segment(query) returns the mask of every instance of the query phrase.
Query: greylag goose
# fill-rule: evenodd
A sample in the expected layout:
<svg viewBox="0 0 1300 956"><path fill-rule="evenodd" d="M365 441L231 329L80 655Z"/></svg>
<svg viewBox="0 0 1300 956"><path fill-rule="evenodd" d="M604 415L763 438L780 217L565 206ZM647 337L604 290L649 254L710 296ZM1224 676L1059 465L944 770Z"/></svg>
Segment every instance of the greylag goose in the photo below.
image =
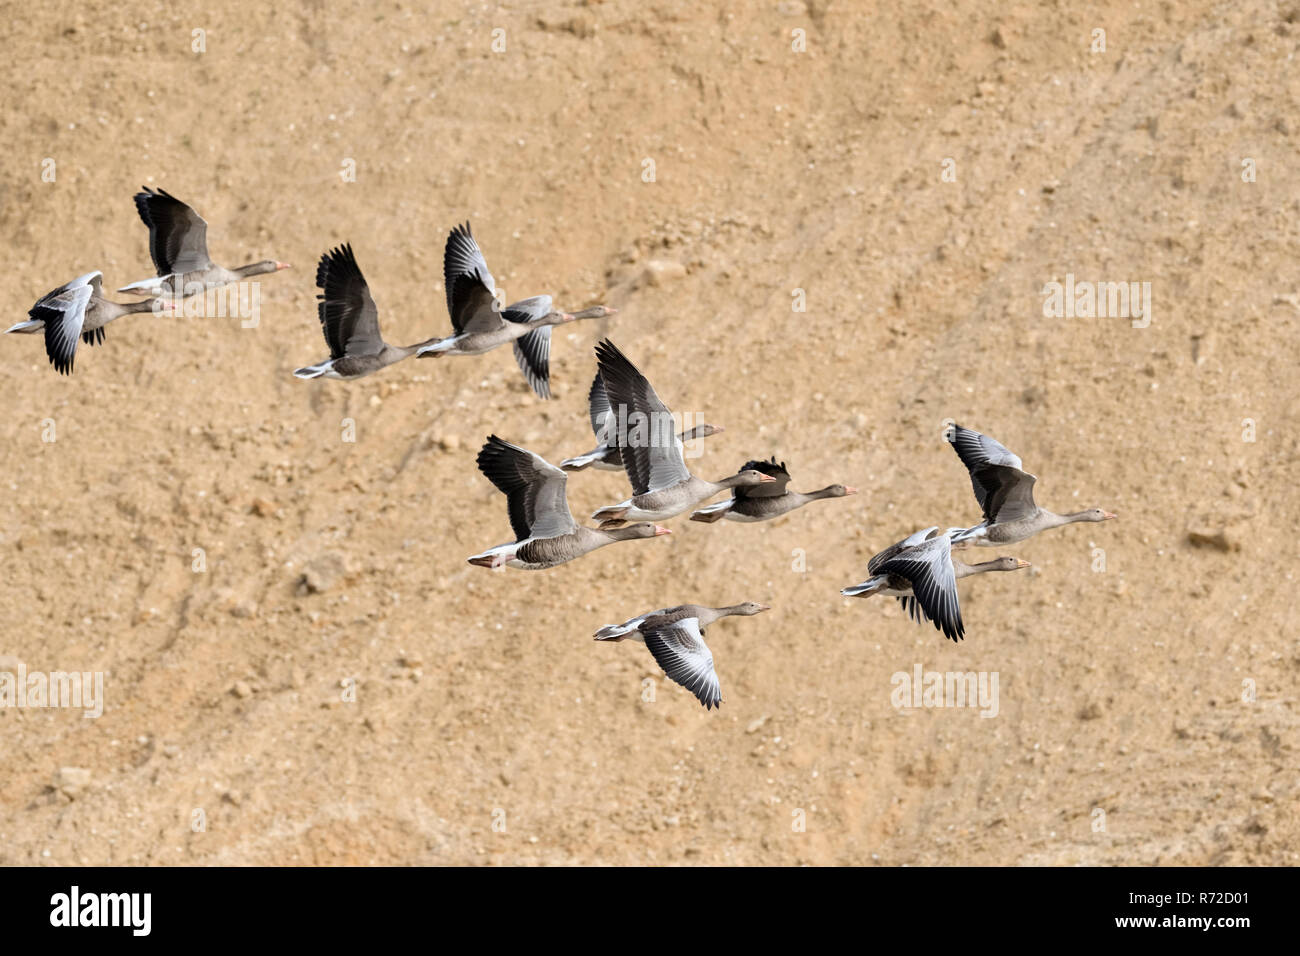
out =
<svg viewBox="0 0 1300 956"><path fill-rule="evenodd" d="M206 243L207 224L193 208L162 190L155 190L147 186L133 197L138 213L150 232L150 254L157 271L157 276L121 287L120 292L179 299L255 276L290 268L287 263L265 260L231 270L214 264L209 256Z"/></svg>
<svg viewBox="0 0 1300 956"><path fill-rule="evenodd" d="M984 521L955 537L954 543L960 546L971 544L988 547L1020 542L1044 530L1076 522L1097 522L1117 517L1112 513L1096 507L1063 515L1038 507L1032 494L1037 477L1024 471L1022 460L994 439L955 424L948 439L968 471L976 498L982 509Z"/></svg>
<svg viewBox="0 0 1300 956"><path fill-rule="evenodd" d="M507 498L509 516L516 539L469 558L469 563L492 569L505 565L526 570L540 570L556 566L617 541L671 534L669 530L647 521L616 530L602 530L577 525L568 507L566 495L567 474L535 454L491 435L476 458L479 469Z"/></svg>
<svg viewBox="0 0 1300 956"><path fill-rule="evenodd" d="M616 426L601 376L598 371L589 390L588 402L591 424L599 445L590 452L561 461L560 467L569 471L578 471L590 466L600 470L623 471L622 454L616 444L609 443L614 435ZM725 431L723 427L704 423L678 434L678 439L683 443L699 438L708 437Z"/></svg>
<svg viewBox="0 0 1300 956"><path fill-rule="evenodd" d="M305 379L323 377L337 379L355 379L371 374L412 355L424 342L402 347L385 344L380 333L376 306L349 243L323 254L317 268L316 284L322 291L318 296L318 317L331 356L316 365L295 369L294 376Z"/></svg>
<svg viewBox="0 0 1300 956"><path fill-rule="evenodd" d="M500 308L494 298L495 282L467 222L451 230L444 250L444 276L447 304L455 334L423 344L417 353L420 358L448 355L479 355L507 343L513 343L515 358L530 386L539 397L549 400L549 356L552 326L577 320L599 318L615 313L617 309L599 305L572 314L553 310L551 296L535 296Z"/></svg>
<svg viewBox="0 0 1300 956"><path fill-rule="evenodd" d="M685 464L682 442L671 428L673 424L672 414L645 377L610 341L604 340L596 348L600 374L610 402L612 438L621 452L622 462L633 489L633 497L598 510L591 517L602 521L602 527L614 527L628 520L662 520L681 513L726 489L776 482L776 478L753 469L743 471L717 482L706 481L692 475Z"/></svg>
<svg viewBox="0 0 1300 956"><path fill-rule="evenodd" d="M732 498L705 507L691 514L691 520L711 523L724 518L732 521L755 522L767 520L783 515L812 501L857 494L856 489L838 484L808 493L790 492L787 488L790 476L784 462L777 464L774 456L770 461L749 461L742 466L742 471L757 470L774 478L776 483L733 488Z"/></svg>
<svg viewBox="0 0 1300 956"><path fill-rule="evenodd" d="M603 628L596 633L596 640L620 641L630 639L644 643L668 678L691 691L708 710L717 707L721 701L720 683L714 670L712 654L704 640L704 629L723 617L734 615L749 616L768 610L769 606L753 602L719 608L713 608L690 604L649 612L624 623Z"/></svg>
<svg viewBox="0 0 1300 956"><path fill-rule="evenodd" d="M152 311L174 310L174 305L153 298L125 304L110 301L102 296L102 272L96 271L81 276L41 297L29 311L29 320L17 324L8 329L8 333L31 334L43 332L46 351L50 362L60 374L72 374L78 339L90 346L103 343L105 324L124 315Z"/></svg>
<svg viewBox="0 0 1300 956"><path fill-rule="evenodd" d="M841 589L843 596L868 597L877 594L896 597L908 614L916 620L928 619L951 640L958 641L965 635L956 586L956 579L985 572L1014 570L1030 566L1018 558L1004 557L972 566L952 557L951 541L965 529L951 528L937 535L938 527L931 527L915 533L875 555L867 564L871 576L866 582Z"/></svg>

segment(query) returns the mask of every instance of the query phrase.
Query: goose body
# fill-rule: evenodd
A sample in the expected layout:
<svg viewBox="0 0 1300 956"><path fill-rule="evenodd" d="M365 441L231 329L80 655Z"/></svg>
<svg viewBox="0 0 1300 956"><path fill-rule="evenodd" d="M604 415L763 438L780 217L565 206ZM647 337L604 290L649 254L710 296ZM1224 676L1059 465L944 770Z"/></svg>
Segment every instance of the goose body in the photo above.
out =
<svg viewBox="0 0 1300 956"><path fill-rule="evenodd" d="M150 231L150 253L157 271L157 276L128 284L117 291L176 300L248 278L289 268L288 263L266 260L232 269L217 265L210 258L206 244L207 224L193 208L164 191L145 187L133 197L140 218Z"/></svg>
<svg viewBox="0 0 1300 956"><path fill-rule="evenodd" d="M956 585L957 579L985 572L1014 570L1028 566L1027 562L1008 557L972 565L952 558L951 541L964 530L953 528L940 535L936 526L915 533L875 555L868 563L869 578L860 584L844 588L840 593L853 597L868 597L878 594L897 598L910 617L918 622L928 620L949 639L957 642L965 635Z"/></svg>
<svg viewBox="0 0 1300 956"><path fill-rule="evenodd" d="M618 311L602 304L573 314L554 310L550 296L534 296L501 308L494 299L495 281L467 222L451 230L444 251L444 279L448 310L455 334L421 344L415 353L421 358L449 355L479 355L506 344L512 344L517 363L534 391L540 398L550 398L549 375L549 355L553 326L581 319L600 318Z"/></svg>
<svg viewBox="0 0 1300 956"><path fill-rule="evenodd" d="M318 317L323 334L331 356L316 365L295 369L294 376L305 379L321 377L348 380L369 375L412 355L426 342L404 347L389 345L383 341L378 320L377 308L349 243L322 254L316 273L316 285L321 291L318 295Z"/></svg>
<svg viewBox="0 0 1300 956"><path fill-rule="evenodd" d="M743 604L719 608L688 604L646 613L619 625L603 628L596 633L596 639L611 641L635 640L645 645L669 679L690 690L708 710L721 704L720 684L714 669L713 656L704 639L704 629L723 617L734 615L749 616L770 609L766 605L748 602Z"/></svg>
<svg viewBox="0 0 1300 956"><path fill-rule="evenodd" d="M723 519L751 523L769 520L786 514L813 501L856 494L856 489L842 485L834 485L809 493L787 491L790 476L784 462L778 464L774 457L768 461L754 460L745 463L740 471L756 470L772 477L775 481L754 486L734 488L730 499L707 506L691 514L691 520L709 523Z"/></svg>
<svg viewBox="0 0 1300 956"><path fill-rule="evenodd" d="M954 544L990 547L1020 542L1044 530L1082 521L1101 521L1115 518L1115 514L1096 508L1065 514L1059 514L1037 506L1032 493L1037 477L1024 471L1022 460L993 438L954 424L948 439L968 471L976 498L983 511L983 521L955 537Z"/></svg>
<svg viewBox="0 0 1300 956"><path fill-rule="evenodd" d="M666 529L644 522L615 530L603 530L576 525L568 506L566 494L567 474L535 454L492 435L488 439L477 457L478 468L507 497L508 509L516 540L496 546L466 560L471 564L491 568L507 566L525 570L541 570L559 565L617 541L652 537L671 533Z"/></svg>
<svg viewBox="0 0 1300 956"><path fill-rule="evenodd" d="M51 363L60 374L72 374L78 340L92 346L104 342L104 327L110 322L125 315L150 311L157 312L174 309L173 304L153 299L147 299L125 304L110 301L102 296L102 272L95 271L81 276L41 297L29 311L29 319L8 328L7 333L28 334L43 333L47 355Z"/></svg>
<svg viewBox="0 0 1300 956"><path fill-rule="evenodd" d="M614 437L633 490L630 499L597 510L592 517L603 522L602 527L613 527L626 521L660 521L680 514L720 492L731 488L775 482L774 477L755 470L744 471L716 482L706 481L691 474L685 463L681 438L666 427L673 421L672 414L645 377L612 343L607 340L597 345L599 371L612 411L629 427Z"/></svg>
<svg viewBox="0 0 1300 956"><path fill-rule="evenodd" d="M771 608L753 601L742 604L717 608L693 604L687 604L650 611L629 620L620 625L610 625L598 630L595 635L596 640L617 642L630 639L644 643L643 628L648 630L676 622L687 617L696 618L702 631L723 617L734 615L752 615Z"/></svg>
<svg viewBox="0 0 1300 956"><path fill-rule="evenodd" d="M589 413L593 430L599 445L585 454L562 460L559 467L569 471L578 471L590 466L599 470L624 471L622 455L614 439L616 423L599 371L594 379L588 395ZM725 429L721 426L703 423L678 434L678 440L683 443L720 433Z"/></svg>

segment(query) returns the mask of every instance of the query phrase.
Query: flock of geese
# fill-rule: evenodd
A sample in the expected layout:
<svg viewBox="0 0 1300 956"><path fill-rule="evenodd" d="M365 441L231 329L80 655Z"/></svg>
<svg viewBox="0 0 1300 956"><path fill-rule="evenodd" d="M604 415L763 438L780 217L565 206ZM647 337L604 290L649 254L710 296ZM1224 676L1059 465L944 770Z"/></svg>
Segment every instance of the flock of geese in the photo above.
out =
<svg viewBox="0 0 1300 956"><path fill-rule="evenodd" d="M736 473L711 481L692 474L686 463L684 443L718 434L723 428L705 423L678 433L672 412L632 361L607 338L596 346L597 373L588 393L589 415L597 446L556 466L536 454L492 434L477 455L478 470L505 496L514 539L467 558L475 566L543 571L614 543L671 534L660 522L691 512L690 521L760 522L782 516L813 501L854 495L856 489L838 483L812 492L790 491L787 466L774 458L746 461ZM549 359L552 327L572 321L605 317L618 311L602 304L574 313L556 310L548 294L501 306L482 252L467 223L451 230L443 253L446 298L453 334L406 346L388 345L380 333L377 308L349 244L325 252L317 267L318 316L330 357L294 371L298 378L357 379L412 356L479 355L509 343L529 386L542 398L550 398ZM1036 505L1033 495L1035 476L1024 471L1021 459L991 437L954 424L945 435L967 470L983 516L975 527L919 530L870 558L867 581L841 589L848 597L893 596L916 622L928 621L954 642L966 634L955 581L966 576L1029 566L1014 556L969 565L952 553L971 546L994 547L1018 543L1042 531L1073 522L1108 520L1116 515L1098 508L1059 515ZM100 272L90 272L43 296L9 333L43 333L48 359L59 373L71 374L78 340L92 346L103 342L105 324L127 314L173 310L186 297L289 267L271 259L230 270L214 264L207 253L205 221L189 206L164 191L145 188L133 198L150 235L150 253L158 274L117 290L146 297L125 305L103 298ZM689 604L654 610L596 631L596 640L642 642L668 677L692 692L708 710L718 706L723 696L704 631L722 617L755 615L770 607L749 602L718 608ZM589 468L625 471L632 495L593 512L594 527L577 523L567 503L567 475ZM731 496L712 504L708 501L724 491Z"/></svg>

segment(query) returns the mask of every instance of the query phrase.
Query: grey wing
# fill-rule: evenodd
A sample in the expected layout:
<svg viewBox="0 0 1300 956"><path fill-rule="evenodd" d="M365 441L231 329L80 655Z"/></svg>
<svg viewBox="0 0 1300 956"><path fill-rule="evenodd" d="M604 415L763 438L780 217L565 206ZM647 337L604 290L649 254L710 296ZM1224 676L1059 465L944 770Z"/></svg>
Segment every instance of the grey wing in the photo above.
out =
<svg viewBox="0 0 1300 956"><path fill-rule="evenodd" d="M77 343L82 333L87 308L101 288L102 272L92 272L81 276L43 296L29 311L30 319L44 322L44 338L48 359L60 374L72 374Z"/></svg>
<svg viewBox="0 0 1300 956"><path fill-rule="evenodd" d="M206 223L193 208L162 190L143 186L143 191L133 197L139 215L150 231L150 252L159 276L205 270L213 267L206 245Z"/></svg>
<svg viewBox="0 0 1300 956"><path fill-rule="evenodd" d="M911 583L913 595L924 616L953 641L961 640L964 632L957 591L955 571L952 563L949 537L945 534L928 540L885 561L879 569L879 573L896 574Z"/></svg>
<svg viewBox="0 0 1300 956"><path fill-rule="evenodd" d="M444 252L444 280L449 314L455 330L459 334L492 331L500 327L503 321L494 299L495 283L480 249L470 230L470 225L467 221L463 226L456 226L448 236Z"/></svg>
<svg viewBox="0 0 1300 956"><path fill-rule="evenodd" d="M593 431L598 442L613 447L607 437L612 436L612 412L608 398L601 375L597 372L588 394L589 415Z"/></svg>
<svg viewBox="0 0 1300 956"><path fill-rule="evenodd" d="M721 701L720 685L714 669L713 657L700 632L698 618L686 617L667 626L647 631L643 628L642 632L647 647L668 678L691 691L708 710L717 707Z"/></svg>
<svg viewBox="0 0 1300 956"><path fill-rule="evenodd" d="M606 340L597 345L598 366L612 412L623 425L608 443L621 449L624 464L635 495L670 487L691 477L684 459L683 447L670 411L658 396L644 375L610 341Z"/></svg>
<svg viewBox="0 0 1300 956"><path fill-rule="evenodd" d="M1035 476L1019 470L1010 468L988 468L980 471L977 476L972 474L972 482L978 481L989 489L988 499L984 507L984 517L991 523L1004 523L1032 517L1040 511L1033 497L1033 490L1036 480Z"/></svg>
<svg viewBox="0 0 1300 956"><path fill-rule="evenodd" d="M549 357L552 330L552 326L543 326L534 329L513 342L514 355L519 366L535 393L542 399L549 399L551 395L549 385Z"/></svg>
<svg viewBox="0 0 1300 956"><path fill-rule="evenodd" d="M973 491L982 510L984 518L991 523L1008 522L1030 517L1037 513L1038 508L1033 499L1033 488L1036 477L1024 471L1021 459L993 438L955 424L950 440L956 452L970 474Z"/></svg>
<svg viewBox="0 0 1300 956"><path fill-rule="evenodd" d="M875 574L883 563L903 551L915 547L928 539L930 535L938 530L938 526L933 526L915 533L881 551L870 559L868 566L869 573Z"/></svg>
<svg viewBox="0 0 1300 956"><path fill-rule="evenodd" d="M492 435L482 448L477 459L478 467L507 498L509 514L517 540L554 537L574 532L577 526L568 507L566 492L567 474L534 453Z"/></svg>
<svg viewBox="0 0 1300 956"><path fill-rule="evenodd" d="M518 323L525 323L545 318L552 310L552 298L547 295L541 295L518 301L507 306L502 313L502 318L507 321Z"/></svg>
<svg viewBox="0 0 1300 956"><path fill-rule="evenodd" d="M954 423L952 436L949 440L962 461L969 468L987 465L1003 465L1023 470L1023 463L1020 458L995 439Z"/></svg>
<svg viewBox="0 0 1300 956"><path fill-rule="evenodd" d="M318 295L318 316L333 359L345 355L376 355L384 346L378 323L377 309L349 243L323 254L318 266L316 284L322 291Z"/></svg>

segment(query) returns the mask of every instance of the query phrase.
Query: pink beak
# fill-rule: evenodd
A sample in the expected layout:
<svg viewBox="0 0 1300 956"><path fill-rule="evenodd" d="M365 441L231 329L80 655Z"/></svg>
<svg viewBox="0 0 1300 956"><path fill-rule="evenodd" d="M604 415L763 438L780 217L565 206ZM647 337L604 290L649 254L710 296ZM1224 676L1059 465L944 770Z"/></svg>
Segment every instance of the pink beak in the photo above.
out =
<svg viewBox="0 0 1300 956"><path fill-rule="evenodd" d="M1103 512L1103 520L1117 518L1118 516L1117 514L1109 512Z"/></svg>
<svg viewBox="0 0 1300 956"><path fill-rule="evenodd" d="M278 271L291 268L290 264L283 262L276 261L276 271Z"/></svg>
<svg viewBox="0 0 1300 956"><path fill-rule="evenodd" d="M672 533L670 529L662 526L656 525L655 528L655 536L667 535Z"/></svg>
<svg viewBox="0 0 1300 956"><path fill-rule="evenodd" d="M847 495L854 495L858 493L858 491L855 487L846 486L845 490Z"/></svg>

